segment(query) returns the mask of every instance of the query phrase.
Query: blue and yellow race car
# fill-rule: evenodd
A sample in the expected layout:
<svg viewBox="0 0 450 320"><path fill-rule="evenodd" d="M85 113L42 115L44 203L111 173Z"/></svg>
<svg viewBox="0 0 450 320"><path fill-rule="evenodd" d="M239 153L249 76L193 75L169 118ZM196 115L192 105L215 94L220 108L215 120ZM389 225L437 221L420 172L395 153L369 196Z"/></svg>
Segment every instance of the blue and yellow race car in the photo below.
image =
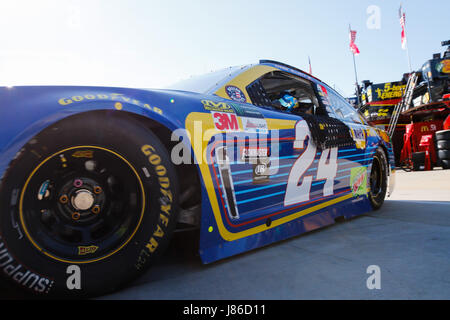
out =
<svg viewBox="0 0 450 320"><path fill-rule="evenodd" d="M164 90L150 90L125 88L56 86L0 88L0 265L3 276L20 286L40 295L88 296L101 294L115 289L139 275L165 250L175 229L196 228L200 231L199 255L205 264L332 224L340 217L349 218L380 208L386 195L393 188L394 160L390 140L386 132L369 126L361 115L338 93L320 80L296 68L275 61L263 60L256 64L230 68L184 81Z"/></svg>

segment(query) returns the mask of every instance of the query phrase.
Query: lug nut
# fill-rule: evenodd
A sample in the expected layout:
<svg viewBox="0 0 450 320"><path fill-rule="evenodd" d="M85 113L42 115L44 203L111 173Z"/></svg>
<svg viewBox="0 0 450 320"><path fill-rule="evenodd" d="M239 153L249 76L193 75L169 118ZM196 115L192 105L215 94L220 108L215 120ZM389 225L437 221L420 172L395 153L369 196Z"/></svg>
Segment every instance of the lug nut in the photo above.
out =
<svg viewBox="0 0 450 320"><path fill-rule="evenodd" d="M72 215L72 219L76 221L78 221L80 218L81 217L80 213L77 212L73 212Z"/></svg>
<svg viewBox="0 0 450 320"><path fill-rule="evenodd" d="M80 179L75 179L74 182L74 186L77 188L79 188L83 185L83 181Z"/></svg>
<svg viewBox="0 0 450 320"><path fill-rule="evenodd" d="M94 192L95 194L99 194L102 193L102 188L99 186L95 186L94 188Z"/></svg>
<svg viewBox="0 0 450 320"><path fill-rule="evenodd" d="M44 222L47 221L48 221L48 220L51 216L51 214L49 210L44 209L42 210L41 211L41 217Z"/></svg>
<svg viewBox="0 0 450 320"><path fill-rule="evenodd" d="M95 205L92 209L91 211L93 212L91 213L98 214L100 213L100 207L99 205Z"/></svg>
<svg viewBox="0 0 450 320"><path fill-rule="evenodd" d="M63 204L67 204L69 199L67 195L63 194L65 195L62 195L59 199L60 203Z"/></svg>

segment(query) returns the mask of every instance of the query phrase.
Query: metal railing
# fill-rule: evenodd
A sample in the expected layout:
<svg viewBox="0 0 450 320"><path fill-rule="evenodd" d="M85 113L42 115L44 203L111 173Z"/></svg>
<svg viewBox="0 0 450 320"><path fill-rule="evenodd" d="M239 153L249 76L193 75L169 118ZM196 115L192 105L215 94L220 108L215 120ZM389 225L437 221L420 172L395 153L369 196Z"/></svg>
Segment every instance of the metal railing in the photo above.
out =
<svg viewBox="0 0 450 320"><path fill-rule="evenodd" d="M405 90L403 94L402 99L395 107L390 120L388 127L387 132L391 138L392 138L396 128L400 114L404 111L408 110L411 104L413 92L416 86L418 78L418 75L414 72L408 77L408 81Z"/></svg>

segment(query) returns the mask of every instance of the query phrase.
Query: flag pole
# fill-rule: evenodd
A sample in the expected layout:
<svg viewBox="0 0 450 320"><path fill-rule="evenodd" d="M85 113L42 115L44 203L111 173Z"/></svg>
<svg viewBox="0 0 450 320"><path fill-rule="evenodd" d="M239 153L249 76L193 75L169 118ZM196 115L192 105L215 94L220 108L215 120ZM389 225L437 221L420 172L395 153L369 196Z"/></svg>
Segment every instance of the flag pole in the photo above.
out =
<svg viewBox="0 0 450 320"><path fill-rule="evenodd" d="M357 73L356 62L355 58L355 54L352 51L353 61L354 69L356 85L356 92L358 107L360 107L360 103L359 88ZM351 26L349 23L349 34L351 37Z"/></svg>
<svg viewBox="0 0 450 320"><path fill-rule="evenodd" d="M410 73L412 73L412 69L410 56L409 52L407 36L406 27L406 19L405 15L403 11L402 3L400 3L400 19L403 19L403 25L405 41L405 48L407 56L409 68Z"/></svg>
<svg viewBox="0 0 450 320"><path fill-rule="evenodd" d="M409 69L410 73L412 73L412 69L410 56L409 53L408 42L406 34L406 18L405 20L405 32L406 46L407 60L408 58Z"/></svg>
<svg viewBox="0 0 450 320"><path fill-rule="evenodd" d="M408 45L406 43L406 49L409 66L409 70L411 74L412 72L411 61L409 53Z"/></svg>

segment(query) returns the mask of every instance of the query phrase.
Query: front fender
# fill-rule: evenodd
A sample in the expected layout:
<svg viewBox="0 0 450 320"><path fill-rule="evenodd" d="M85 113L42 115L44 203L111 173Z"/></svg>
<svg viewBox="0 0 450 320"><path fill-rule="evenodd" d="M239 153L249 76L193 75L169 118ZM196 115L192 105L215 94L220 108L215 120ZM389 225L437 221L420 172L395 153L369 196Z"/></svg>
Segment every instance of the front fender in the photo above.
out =
<svg viewBox="0 0 450 320"><path fill-rule="evenodd" d="M11 88L0 88L0 179L4 174L8 165L23 146L35 135L56 122L76 114L97 110L110 110L110 112L127 112L140 115L153 120L163 125L172 131L184 127L184 120L188 113L199 107L202 96L184 92L157 90L146 90L122 88L92 87L13 87Z"/></svg>
<svg viewBox="0 0 450 320"><path fill-rule="evenodd" d="M386 153L388 162L388 190L387 195L389 198L392 194L394 190L395 186L395 177L396 173L395 162L395 158L392 145L392 142L387 132L383 130L377 128L377 132L380 138L380 143Z"/></svg>

